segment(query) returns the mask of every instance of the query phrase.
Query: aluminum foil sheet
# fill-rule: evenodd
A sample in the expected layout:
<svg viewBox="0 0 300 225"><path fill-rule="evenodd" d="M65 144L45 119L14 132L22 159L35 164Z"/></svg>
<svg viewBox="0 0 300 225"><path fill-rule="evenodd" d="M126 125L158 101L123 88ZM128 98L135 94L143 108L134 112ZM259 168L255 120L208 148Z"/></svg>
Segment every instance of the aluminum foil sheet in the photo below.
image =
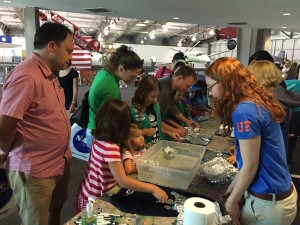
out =
<svg viewBox="0 0 300 225"><path fill-rule="evenodd" d="M211 135L199 134L199 128L187 127L184 128L186 129L188 134L187 135L184 139L193 144L198 145L207 145L211 141L213 137Z"/></svg>
<svg viewBox="0 0 300 225"><path fill-rule="evenodd" d="M222 184L226 184L231 182L234 178L238 170L232 165L226 161L223 157L219 156L217 156L211 160L206 162L201 165L200 170L200 175L205 178L203 179L206 181L210 183Z"/></svg>

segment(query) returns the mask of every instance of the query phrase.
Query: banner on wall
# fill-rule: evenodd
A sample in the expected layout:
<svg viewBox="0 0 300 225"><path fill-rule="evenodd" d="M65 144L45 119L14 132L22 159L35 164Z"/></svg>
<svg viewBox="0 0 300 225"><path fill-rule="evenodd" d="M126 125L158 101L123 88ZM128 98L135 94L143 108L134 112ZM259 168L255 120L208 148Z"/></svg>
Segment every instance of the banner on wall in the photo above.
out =
<svg viewBox="0 0 300 225"><path fill-rule="evenodd" d="M8 43L12 43L12 36L6 36L0 35L0 42Z"/></svg>
<svg viewBox="0 0 300 225"><path fill-rule="evenodd" d="M90 149L86 146L85 142L86 134L86 129L82 129L78 124L75 123L72 125L71 132L70 147L72 152L72 156L79 159L86 161L88 161L90 153Z"/></svg>

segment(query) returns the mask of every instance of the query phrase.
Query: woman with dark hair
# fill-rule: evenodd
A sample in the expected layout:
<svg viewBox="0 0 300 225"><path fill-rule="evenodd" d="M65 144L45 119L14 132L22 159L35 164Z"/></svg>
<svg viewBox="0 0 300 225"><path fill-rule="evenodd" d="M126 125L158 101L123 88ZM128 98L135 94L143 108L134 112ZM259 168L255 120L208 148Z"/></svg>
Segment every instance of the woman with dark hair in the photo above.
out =
<svg viewBox="0 0 300 225"><path fill-rule="evenodd" d="M142 78L139 83L132 100L131 110L131 114L133 123L138 124L142 128L142 132L145 137L146 147L147 149L160 140L161 132L161 122L160 107L157 98L159 94L160 90L160 84L154 76L148 75Z"/></svg>
<svg viewBox="0 0 300 225"><path fill-rule="evenodd" d="M85 175L77 193L75 204L75 214L77 214L86 208L88 202L88 198L99 199L104 194L118 184L122 187L135 191L146 192L152 193L157 198L159 202L163 203L167 201L168 197L164 191L158 187L152 184L139 181L126 175L124 168L121 161L121 150L129 134L131 121L130 116L130 109L127 103L117 99L110 99L104 103L98 112L96 117L94 135L95 139L93 143L92 148Z"/></svg>
<svg viewBox="0 0 300 225"><path fill-rule="evenodd" d="M58 76L57 76L60 83L60 86L64 89L65 99L65 106L68 113L72 113L74 112L77 105L78 87L78 79L79 75L78 71L74 68L68 67L70 68L64 69L66 70L61 70L58 72Z"/></svg>
<svg viewBox="0 0 300 225"><path fill-rule="evenodd" d="M102 104L104 104L109 98L121 99L121 95L118 82L122 79L125 83L129 83L132 81L142 72L143 62L135 52L129 50L127 46L123 45L113 53L108 62L105 68L101 69L96 75L93 82L88 95L89 111L89 117L88 128L86 134L86 143L87 147L91 147L93 137L91 133L95 128L95 118L98 111Z"/></svg>
<svg viewBox="0 0 300 225"><path fill-rule="evenodd" d="M270 92L261 86L256 79L245 66L236 59L227 57L224 57L217 60L209 66L206 72L207 82L215 100L215 114L220 117L225 126L234 126L236 154L237 164L239 171L223 197L228 197L225 203L225 209L229 214L233 220L233 225L260 225L265 224L288 225L292 223L296 215L297 209L297 193L292 183L287 164L284 143L279 123L283 120L285 114L283 109ZM244 194L245 202L241 209L239 203Z"/></svg>

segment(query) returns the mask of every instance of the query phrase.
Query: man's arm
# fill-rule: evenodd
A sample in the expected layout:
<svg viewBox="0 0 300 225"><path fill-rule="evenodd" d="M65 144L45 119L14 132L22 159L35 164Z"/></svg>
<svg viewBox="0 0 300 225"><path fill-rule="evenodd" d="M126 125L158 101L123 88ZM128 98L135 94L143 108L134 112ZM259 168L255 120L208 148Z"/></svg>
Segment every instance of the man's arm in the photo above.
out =
<svg viewBox="0 0 300 225"><path fill-rule="evenodd" d="M13 144L13 142L15 138L17 130L16 129L19 119L18 119L3 115L0 115L0 149L5 153L9 153Z"/></svg>
<svg viewBox="0 0 300 225"><path fill-rule="evenodd" d="M177 106L174 104L169 107L169 112L175 117L179 120L183 122L189 126L198 127L199 127L198 124L191 119L187 119L179 110Z"/></svg>

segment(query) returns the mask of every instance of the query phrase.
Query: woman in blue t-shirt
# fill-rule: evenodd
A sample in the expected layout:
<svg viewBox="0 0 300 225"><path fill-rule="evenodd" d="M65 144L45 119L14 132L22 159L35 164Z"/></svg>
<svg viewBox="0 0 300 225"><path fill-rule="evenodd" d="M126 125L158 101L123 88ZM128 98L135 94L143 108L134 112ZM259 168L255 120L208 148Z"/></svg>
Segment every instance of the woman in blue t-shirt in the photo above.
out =
<svg viewBox="0 0 300 225"><path fill-rule="evenodd" d="M225 208L233 220L233 225L254 225L270 225L288 225L292 223L297 213L297 193L292 183L288 169L286 160L286 156L283 138L279 123L284 119L284 111L280 105L274 98L271 92L261 86L247 68L236 59L227 57L224 57L217 60L209 66L206 72L207 78L206 80L210 87L212 94L215 99L215 113L225 125L234 127L237 163L239 171L233 181L224 195L227 199L225 203ZM244 195L246 203L242 206L238 204Z"/></svg>

